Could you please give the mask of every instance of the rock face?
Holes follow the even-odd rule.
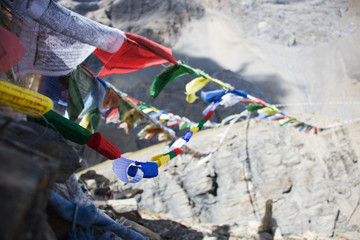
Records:
[[[253,222],[260,223],[265,211],[265,201],[272,199],[273,212],[272,217],[282,234],[291,235],[302,235],[310,231],[323,238],[351,234],[360,235],[359,205],[360,191],[359,139],[360,127],[355,124],[324,132],[317,135],[301,133],[290,127],[281,127],[265,120],[251,120],[248,129],[246,122],[236,124],[227,131],[227,127],[202,131],[190,141],[189,146],[201,152],[209,152],[217,147],[221,138],[225,137],[223,144],[213,153],[203,158],[195,158],[188,154],[181,155],[162,167],[158,177],[154,180],[147,180],[131,185],[120,182],[114,183],[113,188],[123,189],[134,188],[144,190],[138,197],[140,209],[176,220],[187,219],[196,222],[230,226],[228,233],[235,235],[238,227],[250,227]],[[127,155],[130,159],[148,159],[149,154],[156,155],[161,148]],[[92,168],[104,173],[114,182],[117,178],[110,173],[111,163],[96,167]]]
[[[0,120],[1,135],[0,154],[0,158],[1,166],[0,170],[1,206],[0,212],[2,217],[0,227],[0,239],[56,239],[55,235],[51,228],[48,224],[45,212],[49,192],[52,186],[55,181],[60,182],[65,181],[79,166],[79,160],[77,155],[71,146],[67,145],[63,139],[53,130],[44,128],[33,123],[21,121],[16,121],[11,118],[2,116]]]
[[[198,1],[181,0],[177,1],[155,1],[141,0],[137,1],[125,0],[106,1],[86,3],[81,3],[69,1],[61,1],[60,3],[76,12],[101,23],[129,32],[136,33],[166,45],[174,45],[181,33],[181,29],[190,21],[200,19],[204,14],[205,10],[203,5]]]

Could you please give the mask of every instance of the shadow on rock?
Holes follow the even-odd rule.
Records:
[[[179,237],[180,235],[182,240],[192,240],[203,239],[203,236],[204,237],[202,233],[195,230],[187,227],[177,222],[169,220],[152,220],[142,219],[141,222],[144,226],[159,234],[162,238],[163,239],[180,239]]]

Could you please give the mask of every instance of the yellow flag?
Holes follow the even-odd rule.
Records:
[[[209,81],[209,80],[203,77],[199,77],[194,79],[193,80],[186,84],[185,88],[186,92],[185,92],[187,96],[186,99],[187,102],[192,103],[198,98],[195,94],[205,86]]]
[[[169,155],[165,155],[161,157],[160,158],[158,161],[158,165],[159,167],[159,163],[161,167],[163,165],[166,163],[170,160],[170,156]]]
[[[172,119],[171,118],[171,116],[167,114],[162,114],[159,118],[159,119],[166,120]]]
[[[191,127],[190,131],[194,132],[193,133],[193,134],[197,132],[199,129],[200,128],[196,126],[192,126],[194,127]]]
[[[86,129],[90,130],[91,132],[91,122],[90,124],[91,118],[91,112],[90,112],[86,114],[79,123],[79,125]]]
[[[264,108],[258,110],[258,113],[262,113],[266,115],[272,115],[278,113],[280,113],[280,109],[279,111],[275,106],[273,106]]]
[[[160,112],[160,110],[153,107],[151,108],[147,108],[142,110],[145,114],[149,114],[151,112],[156,112],[156,113]]]
[[[217,84],[222,87],[226,89],[230,89],[232,88],[231,85],[230,85],[227,83],[225,83],[218,79],[216,79],[209,77],[209,81],[213,82],[213,83]]]
[[[13,111],[21,112],[30,116],[35,117],[44,114],[52,109],[53,104],[51,99],[43,95],[7,82],[0,81],[0,104],[6,107],[10,107]]]

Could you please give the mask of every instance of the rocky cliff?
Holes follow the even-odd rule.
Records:
[[[359,189],[360,180],[359,175],[359,128],[357,124],[328,131],[317,136],[300,133],[293,129],[262,120],[252,120],[248,124],[246,120],[241,123],[217,129],[206,130],[194,136],[188,146],[203,153],[213,153],[199,158],[189,154],[181,155],[162,168],[157,178],[153,180],[146,180],[136,184],[123,184],[111,171],[111,162],[106,162],[91,168],[111,179],[113,189],[120,192],[131,189],[139,189],[143,192],[137,195],[140,210],[158,214],[163,218],[175,220],[200,231],[205,235],[214,237],[213,232],[204,231],[216,225],[226,229],[225,233],[233,239],[251,239],[257,236],[257,228],[265,212],[265,202],[272,199],[273,213],[273,223],[285,238],[295,238],[326,239],[330,238],[341,239],[357,239],[359,235]],[[131,159],[147,159],[147,155],[153,155],[162,150],[164,144],[126,155]],[[163,229],[161,233],[166,235],[170,229]],[[307,118],[313,119],[314,115]]]

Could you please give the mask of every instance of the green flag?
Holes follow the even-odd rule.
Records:
[[[67,111],[70,119],[74,122],[76,120],[84,108],[84,104],[83,101],[93,88],[95,83],[94,77],[83,68],[79,65],[76,70],[71,73],[69,79],[69,95]]]
[[[81,144],[86,144],[87,142],[90,138],[92,134],[90,131],[80,126],[76,123],[70,120],[65,118],[57,113],[51,110],[42,116],[46,117],[45,118],[45,119],[41,117],[40,118],[30,117],[26,118],[30,121],[32,121],[40,124],[44,126],[48,126],[58,131],[64,138],[76,143]]]
[[[93,133],[98,132],[99,126],[100,128],[101,118],[101,114],[99,110],[97,109],[95,109],[91,114],[91,116],[90,120],[92,131]]]
[[[200,77],[208,78],[208,75],[204,72],[202,70],[193,68],[188,65],[184,64],[179,61],[179,64],[175,65],[172,65],[164,69],[155,79],[152,84],[150,88],[150,95],[153,97],[157,97],[164,87],[168,84],[175,79],[188,74],[195,76]]]
[[[261,105],[263,104],[252,103],[244,107],[248,110],[246,111],[252,112],[256,110],[264,108],[266,106]]]

